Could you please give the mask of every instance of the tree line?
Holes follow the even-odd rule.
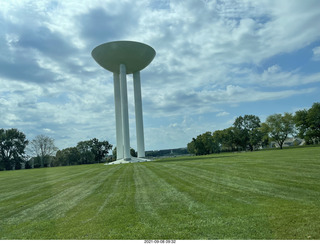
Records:
[[[274,114],[267,117],[266,121],[262,123],[259,117],[254,115],[246,115],[237,117],[232,126],[223,130],[219,130],[212,132],[206,132],[197,136],[196,138],[192,138],[192,141],[187,146],[189,153],[197,155],[202,155],[222,152],[225,151],[239,151],[248,150],[252,151],[262,147],[266,147],[273,141],[277,143],[281,150],[286,139],[291,135],[304,139],[307,145],[314,144],[318,144],[320,141],[320,103],[314,103],[311,108],[297,111],[294,115],[290,113],[278,114]]]
[[[94,137],[93,139],[85,141],[81,141],[77,143],[77,146],[63,149],[57,151],[56,155],[52,161],[50,166],[62,166],[77,165],[84,164],[101,163],[104,159],[113,146],[107,141],[100,141]]]
[[[12,170],[24,168],[33,168],[48,167],[63,166],[83,164],[99,163],[102,162],[108,153],[112,149],[112,145],[107,141],[99,141],[98,139],[94,138],[90,140],[78,142],[76,146],[67,148],[60,150],[54,145],[54,139],[44,135],[38,135],[30,142],[26,139],[26,135],[17,129],[13,128],[11,129],[0,129],[0,170]]]
[[[268,116],[265,122],[261,124],[260,117],[253,115],[238,116],[232,126],[226,129],[203,133],[192,140],[187,146],[188,152],[193,154],[200,155],[215,153],[226,151],[253,150],[266,146],[272,141],[274,141],[282,148],[284,142],[290,134],[296,136],[305,140],[306,144],[318,144],[320,141],[320,103],[314,103],[310,109],[299,110],[293,115],[290,113],[280,114],[276,114]],[[85,141],[78,142],[76,146],[67,148],[60,150],[55,146],[52,138],[43,135],[39,135],[29,143],[25,134],[17,129],[14,128],[10,129],[0,129],[0,170],[9,170],[25,168],[50,167],[82,164],[101,163],[113,146],[107,141],[100,141],[95,138]],[[29,144],[28,153],[25,152]],[[132,150],[133,156],[136,152]],[[116,150],[112,153],[116,155]]]

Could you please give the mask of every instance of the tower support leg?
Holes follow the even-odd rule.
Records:
[[[114,94],[115,112],[116,132],[116,140],[117,156],[117,160],[121,159],[124,157],[123,150],[123,144],[122,125],[121,106],[120,84],[119,74],[120,73],[113,73],[114,81]]]
[[[144,133],[143,126],[143,117],[142,106],[141,89],[140,72],[138,71],[134,73],[133,74],[134,91],[135,109],[136,127],[137,145],[138,157],[141,158],[145,157]]]
[[[122,125],[123,145],[124,160],[130,160],[131,157],[130,152],[130,146],[129,125],[128,105],[127,90],[126,70],[126,66],[124,64],[120,64],[120,85],[121,101],[121,105]]]

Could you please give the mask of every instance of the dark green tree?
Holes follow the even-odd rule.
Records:
[[[294,118],[295,124],[298,130],[298,136],[301,138],[305,139],[306,143],[309,144],[318,144],[320,141],[320,103],[314,103],[312,107],[308,110],[300,110],[296,112]]]
[[[261,145],[264,147],[268,147],[268,145],[269,145],[271,141],[270,142],[269,132],[269,128],[267,124],[266,123],[262,123],[260,128],[261,134],[262,132],[262,136]]]
[[[25,163],[25,149],[28,143],[28,139],[27,141],[24,133],[20,132],[16,129],[7,129],[9,130],[0,129],[0,170],[4,170],[19,169],[21,168],[21,163]]]
[[[200,134],[200,139],[202,142],[204,146],[205,153],[203,154],[209,154],[216,153],[220,152],[219,142],[215,140],[214,139],[211,132],[207,132],[201,135]]]
[[[108,153],[112,148],[112,145],[107,141],[103,141],[99,142],[99,140],[95,138],[92,139],[87,141],[82,141],[77,144],[77,148],[80,154],[80,163],[82,164],[86,164],[93,163],[95,162],[100,163],[101,161]]]
[[[136,149],[130,148],[130,152],[131,156],[136,157],[137,157],[137,151],[134,150]]]
[[[280,114],[276,114],[268,116],[265,123],[269,134],[269,137],[273,140],[277,142],[280,147],[280,149],[282,149],[284,141],[287,139],[288,135],[293,134],[294,132],[294,120],[292,114],[288,113],[283,114],[285,115]]]
[[[234,151],[236,147],[236,142],[235,138],[234,127],[229,127],[229,128],[222,130],[218,130],[214,132],[213,133],[214,140],[219,144],[221,152],[222,151]]]
[[[190,153],[198,155],[203,155],[215,153],[220,152],[220,149],[219,142],[214,139],[211,132],[207,132],[200,135],[198,135],[196,139],[194,137],[192,140],[188,145],[187,147],[189,152]]]
[[[101,141],[101,143],[98,139],[94,138],[93,139],[89,141],[91,145],[91,152],[93,153],[95,158],[95,162],[96,162],[100,163],[103,158],[108,154],[109,150],[113,149],[112,148],[112,145],[107,141]]]
[[[204,146],[205,141],[202,135],[198,135],[196,139],[193,138],[194,146],[194,150],[195,148],[194,153],[196,155],[204,155],[209,153],[206,151],[205,144]]]
[[[94,153],[91,150],[91,142],[89,141],[80,141],[82,142],[78,142],[77,147],[78,152],[79,150],[79,164],[89,164],[94,163],[95,157]]]
[[[192,138],[192,141],[187,144],[187,149],[190,154],[196,154],[196,139],[194,138]]]
[[[137,157],[137,152],[134,150],[136,149],[130,148],[130,155],[133,157]],[[115,147],[112,151],[113,158],[115,158],[116,160],[117,154],[117,147]]]
[[[54,166],[64,166],[75,165],[79,164],[80,158],[80,153],[76,147],[70,147],[62,150],[57,151],[55,160],[54,161]]]
[[[248,146],[251,151],[255,150],[253,149],[260,144],[263,136],[259,128],[261,127],[261,122],[258,116],[252,115],[245,115],[244,117],[240,116],[236,119],[233,125],[234,125],[235,143],[243,149],[246,149]]]
[[[318,144],[320,141],[320,103],[314,103],[312,107],[308,110],[308,113],[307,120],[311,130],[310,136],[314,142]]]

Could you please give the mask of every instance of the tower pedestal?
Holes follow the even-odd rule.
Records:
[[[129,163],[134,163],[143,162],[147,162],[151,161],[151,160],[144,158],[131,157],[129,160],[119,159],[113,162],[103,164],[106,165],[122,164]]]

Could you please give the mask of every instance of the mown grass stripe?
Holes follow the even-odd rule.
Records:
[[[97,170],[88,168],[86,171],[85,167],[81,169],[77,166],[73,166],[75,170],[71,175],[70,172],[59,171],[55,172],[55,168],[35,169],[36,173],[32,170],[20,171],[15,172],[19,173],[12,177],[3,177],[1,186],[0,191],[0,205],[1,201],[16,197],[21,198],[26,198],[23,194],[32,192],[36,196],[37,192],[42,193],[49,188],[55,187],[59,184],[66,187],[73,183],[73,179],[76,179],[80,177],[84,177],[91,172],[95,172]],[[5,186],[9,186],[16,191],[6,191]]]
[[[319,159],[320,147],[312,148],[260,152],[211,155],[202,157],[191,157],[168,159],[145,163],[106,166],[102,165],[87,165],[6,172],[0,172],[0,239],[293,239],[319,239],[320,213],[320,163]]]
[[[173,238],[174,236],[178,236],[188,238],[190,233],[203,232],[199,228],[199,222],[204,223],[202,214],[208,212],[207,208],[199,202],[195,201],[186,194],[167,182],[164,178],[155,173],[150,166],[150,164],[141,164],[135,167],[137,173],[135,178],[138,186],[148,185],[150,187],[144,187],[139,191],[137,189],[136,199],[136,203],[139,213],[143,215],[143,219],[145,223],[149,228],[148,232],[153,237],[162,239]],[[216,218],[207,218],[206,223],[220,222],[218,217]],[[199,233],[197,237],[207,239],[207,236]]]
[[[245,198],[239,198],[239,196],[230,196],[226,193],[212,191],[206,187],[201,186],[202,182],[191,177],[185,174],[178,174],[175,168],[171,171],[162,168],[161,165],[157,165],[154,170],[159,177],[166,174],[166,181],[171,185],[181,192],[187,194],[189,199],[192,199],[192,202],[201,203],[203,207],[199,210],[194,212],[197,216],[195,223],[199,226],[192,229],[193,234],[198,233],[198,238],[203,239],[229,239],[233,235],[230,233],[239,232],[238,227],[239,224],[244,221],[241,217],[250,207],[250,215],[245,218],[250,218],[250,222],[246,223],[247,227],[242,229],[242,234],[238,233],[240,236],[251,235],[248,231],[253,228],[258,228],[257,226],[262,225],[263,221],[263,217],[259,214],[255,214],[255,206],[249,204]],[[262,235],[268,236],[267,232],[262,229],[258,232]],[[207,219],[205,224],[202,219]]]
[[[179,173],[186,176],[193,177],[194,182],[203,181],[208,183],[202,186],[196,186],[206,190],[213,191],[217,193],[219,189],[224,189],[229,188],[230,190],[245,191],[251,194],[259,194],[271,197],[276,197],[301,201],[306,201],[305,197],[311,200],[317,200],[319,192],[319,182],[312,184],[304,184],[304,181],[290,178],[276,177],[270,178],[259,176],[258,178],[255,170],[253,175],[251,170],[251,174],[239,174],[239,166],[231,171],[230,169],[209,171],[182,165],[177,165],[177,167],[173,167],[176,174]],[[216,187],[221,186],[223,187]]]
[[[7,220],[7,224],[16,224],[22,221],[29,221],[33,219],[50,218],[58,218],[64,215],[66,211],[76,205],[80,201],[88,196],[92,191],[98,187],[105,178],[101,176],[105,173],[97,170],[90,171],[85,174],[78,174],[78,177],[71,180],[69,184],[65,184],[61,185],[57,179],[55,185],[52,181],[50,184],[50,188],[43,192],[43,188],[38,191],[36,196],[42,195],[42,197],[34,199],[34,197],[29,197],[32,199],[21,199],[20,204],[24,204],[24,200],[28,203],[26,208],[22,209],[18,207],[15,208],[16,212],[10,213],[11,215]],[[31,206],[30,200],[36,200]]]

